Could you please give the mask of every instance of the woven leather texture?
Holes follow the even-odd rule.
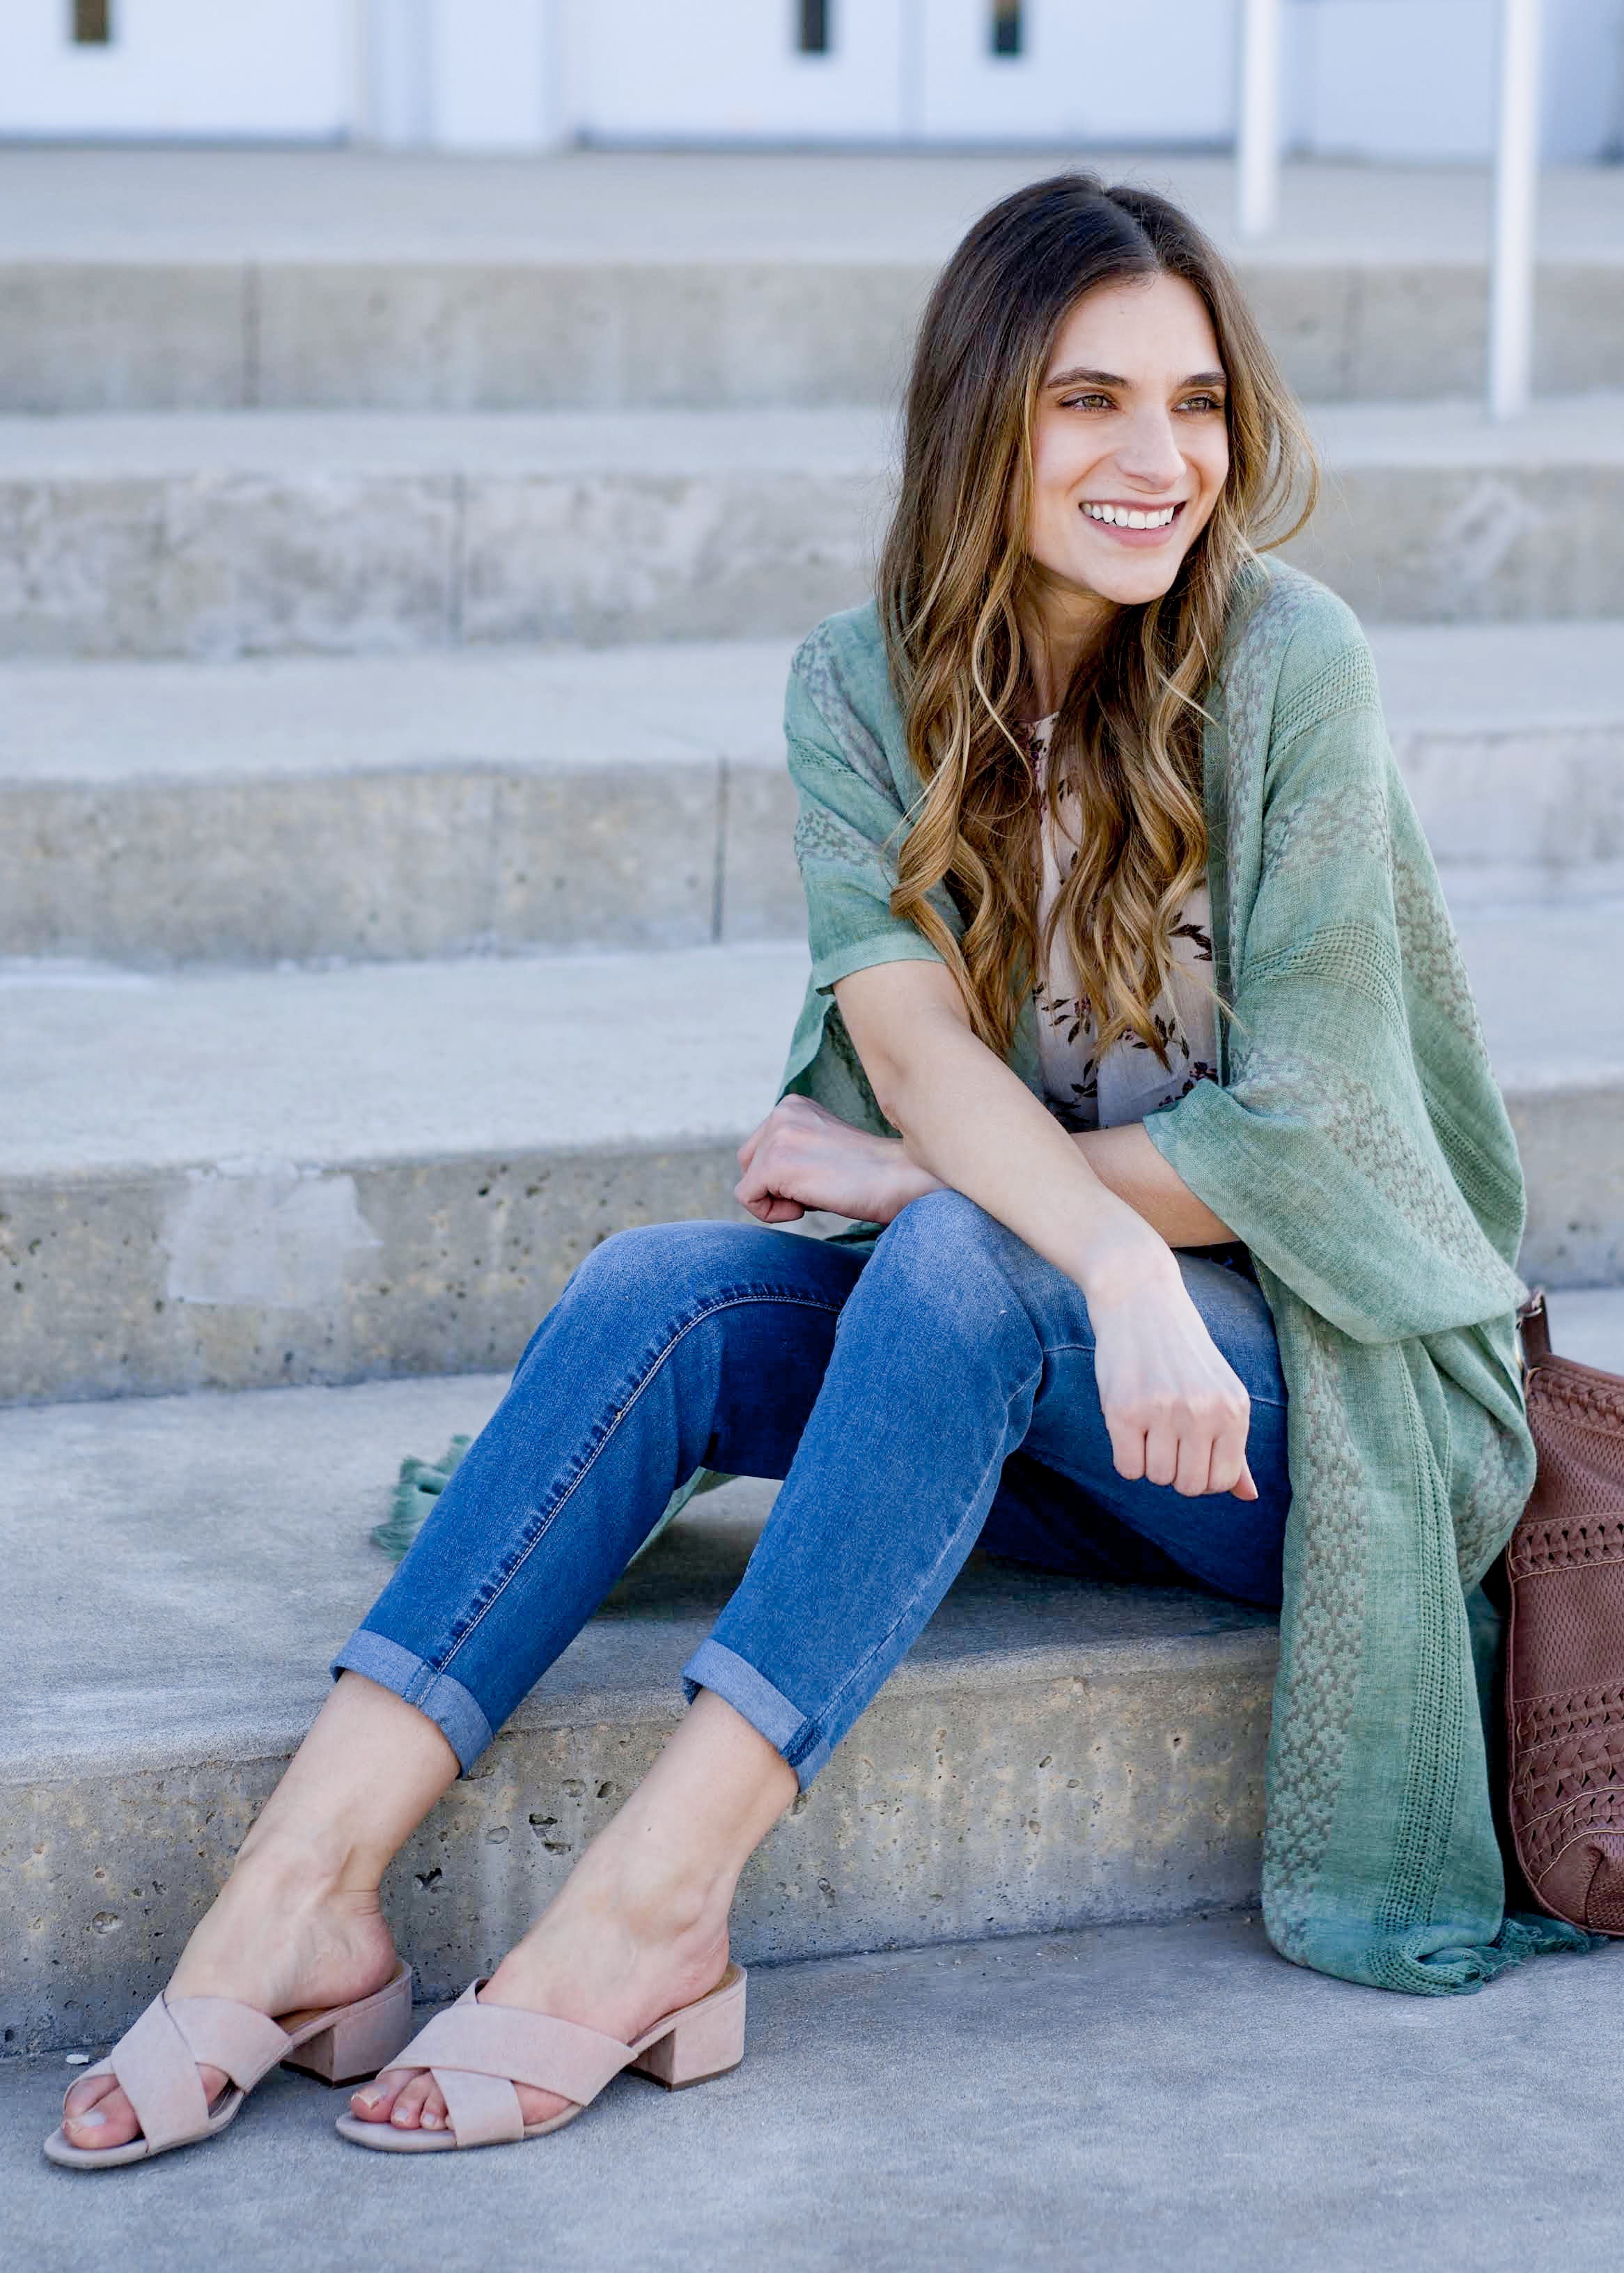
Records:
[[[1519,1860],[1539,1901],[1554,1914],[1596,1932],[1624,1935],[1624,1380],[1559,1358],[1546,1357],[1528,1376],[1528,1411],[1539,1462],[1536,1489],[1508,1548],[1506,1565],[1511,1599],[1507,1689],[1511,1826]]]

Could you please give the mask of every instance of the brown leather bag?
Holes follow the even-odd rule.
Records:
[[[1503,1571],[1509,1602],[1506,1657],[1508,1826],[1517,1860],[1535,1901],[1558,1917],[1601,1933],[1624,1935],[1624,1378],[1553,1354],[1543,1291],[1537,1291],[1521,1314],[1529,1422],[1538,1457],[1535,1490],[1506,1550]]]

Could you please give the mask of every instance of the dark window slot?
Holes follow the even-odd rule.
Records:
[[[999,56],[1019,56],[1022,52],[1022,0],[994,0],[992,14],[992,53]]]
[[[111,0],[72,0],[72,44],[101,45],[110,44],[112,40]]]
[[[832,42],[832,0],[798,0],[797,49],[802,54],[822,55],[830,52]]]

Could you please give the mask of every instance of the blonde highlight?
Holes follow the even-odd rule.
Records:
[[[1206,874],[1208,846],[1202,791],[1202,724],[1237,581],[1255,554],[1293,536],[1312,513],[1319,478],[1305,424],[1231,274],[1194,224],[1164,199],[1072,173],[1019,191],[978,221],[941,274],[922,322],[908,396],[902,486],[880,563],[879,603],[890,665],[922,793],[900,849],[892,911],[917,926],[954,974],[978,1038],[1002,1054],[1056,933],[1064,931],[1100,1049],[1133,1034],[1166,1062],[1153,1009],[1166,978],[1178,912]],[[1041,936],[1037,914],[1042,817],[1020,724],[1033,687],[1022,632],[1036,407],[1055,338],[1070,309],[1098,285],[1161,274],[1181,277],[1200,293],[1211,318],[1225,372],[1231,469],[1214,510],[1162,599],[1118,609],[1064,695],[1053,732],[1044,795],[1053,824],[1064,798],[1079,853]],[[958,937],[932,896],[945,889],[963,923]]]

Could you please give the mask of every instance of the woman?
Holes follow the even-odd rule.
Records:
[[[159,2004],[70,2096],[57,2158],[132,2159],[219,2127],[292,2035],[329,2074],[381,2066],[340,2127],[363,2145],[447,2149],[553,2128],[632,2059],[673,2083],[722,2071],[743,2052],[743,1979],[728,1961],[728,1908],[743,1863],[877,1693],[976,1545],[1056,1569],[1190,1581],[1283,1610],[1265,1858],[1268,1930],[1286,1956],[1358,1981],[1427,1994],[1472,1987],[1523,1953],[1576,1938],[1505,1923],[1463,1599],[1512,1527],[1532,1477],[1513,1340],[1522,1182],[1433,869],[1386,745],[1367,647],[1340,602],[1256,552],[1312,501],[1313,466],[1299,420],[1228,271],[1187,219],[1156,197],[1068,175],[1018,191],[977,224],[944,273],[922,325],[907,411],[903,479],[874,604],[825,623],[796,657],[786,713],[814,969],[778,1106],[740,1152],[748,1224],[685,1224],[620,1234],[580,1267],[393,1581],[337,1660],[337,1684]],[[594,1610],[678,1488],[701,1467],[786,1479],[745,1579],[684,1673],[692,1707],[654,1768],[519,1947],[399,2059],[409,1993],[376,1900],[385,1863]],[[825,1243],[773,1228],[813,1207],[852,1218],[857,1234]]]

